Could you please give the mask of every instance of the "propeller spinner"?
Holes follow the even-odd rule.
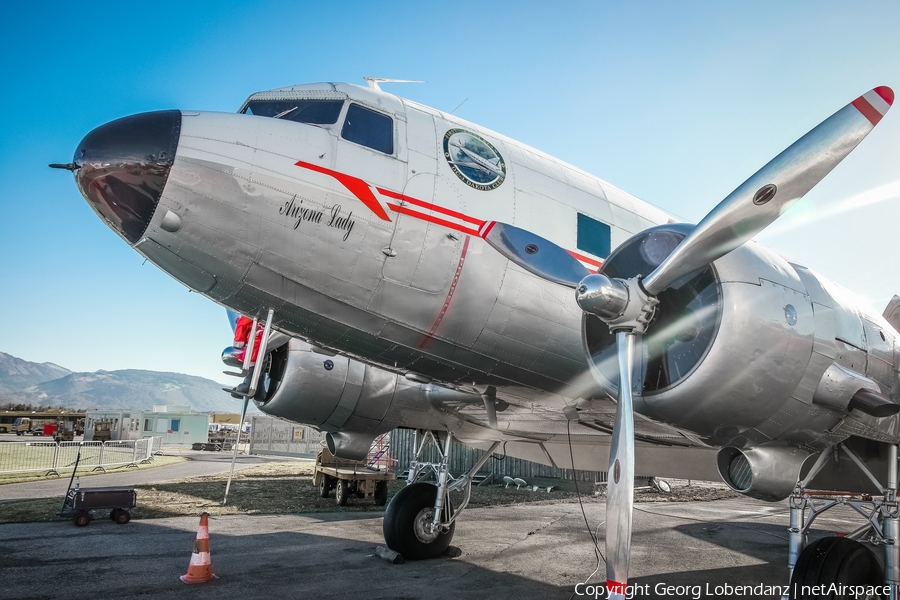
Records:
[[[491,222],[482,234],[487,242],[514,263],[545,279],[575,288],[577,302],[587,316],[599,319],[615,334],[619,384],[618,401],[611,446],[606,514],[607,585],[611,598],[624,598],[627,584],[633,511],[634,460],[633,392],[645,388],[633,382],[636,347],[647,331],[660,325],[656,315],[661,293],[687,275],[697,272],[740,246],[767,227],[822,179],[855,148],[883,117],[893,102],[894,92],[883,85],[867,92],[832,115],[785,150],[749,178],[706,215],[679,243],[665,247],[665,240],[649,251],[660,253],[658,265],[647,274],[638,273],[626,278],[610,277],[605,273],[591,274],[569,253],[546,239],[511,225]]]

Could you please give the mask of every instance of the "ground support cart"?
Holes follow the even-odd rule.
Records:
[[[376,506],[385,506],[387,499],[387,482],[396,479],[395,474],[386,470],[380,470],[367,466],[366,460],[358,461],[337,458],[325,447],[319,453],[316,460],[314,483],[319,489],[321,498],[328,498],[333,488],[335,492],[335,498],[338,505],[344,506],[352,495],[358,498],[374,497]]]
[[[67,495],[61,515],[71,517],[76,526],[82,527],[88,525],[92,518],[91,510],[110,510],[110,519],[119,524],[125,524],[129,522],[131,517],[129,510],[136,506],[136,493],[134,488],[124,487],[105,487],[103,488],[90,488],[70,489]]]

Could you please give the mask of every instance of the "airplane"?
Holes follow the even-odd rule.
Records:
[[[257,364],[236,363],[253,376],[248,396],[266,413],[319,427],[336,457],[361,458],[375,437],[401,426],[417,430],[416,455],[407,483],[386,508],[383,527],[387,546],[410,559],[433,558],[446,551],[471,492],[472,477],[495,452],[568,468],[609,470],[605,539],[609,598],[627,594],[635,472],[698,479],[722,478],[731,488],[750,497],[791,503],[788,562],[792,582],[871,585],[900,583],[900,522],[896,497],[900,386],[900,296],[878,316],[840,287],[751,240],[830,172],[883,119],[895,97],[890,87],[875,87],[837,111],[746,180],[695,225],[687,224],[577,168],[473,123],[381,90],[375,79],[367,87],[340,83],[301,85],[253,93],[235,114],[182,110],[139,113],[98,126],[78,144],[72,163],[50,165],[73,171],[77,186],[95,213],[134,250],[185,285],[263,327]],[[836,505],[854,507],[866,523],[848,535],[805,543],[815,517]],[[447,461],[453,438],[486,451],[468,473],[451,480]],[[423,459],[429,444],[438,447],[438,461]],[[883,547],[879,557],[863,541]]]

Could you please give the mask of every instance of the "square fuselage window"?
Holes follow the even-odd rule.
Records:
[[[611,248],[611,231],[610,226],[578,212],[577,217],[577,248],[584,251],[605,259],[610,254]]]

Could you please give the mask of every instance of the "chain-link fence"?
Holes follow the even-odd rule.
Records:
[[[108,467],[119,466],[134,466],[152,460],[153,450],[159,448],[161,437],[133,440],[98,442],[12,442],[0,444],[0,474],[35,472],[42,472],[59,475],[62,471],[74,469],[77,463],[78,470],[104,470]]]
[[[601,471],[573,470],[555,467],[503,455],[502,446],[482,468],[482,473],[487,474],[491,473],[498,477],[506,476],[522,478],[528,480],[535,478],[562,479],[589,482],[606,482],[606,472]],[[408,429],[396,429],[391,433],[390,450],[391,457],[396,460],[397,473],[401,473],[408,468],[415,455],[415,445],[416,431]],[[451,473],[455,474],[467,472],[483,455],[485,451],[465,445],[454,439],[451,445],[451,451],[448,466]],[[439,461],[437,449],[429,444],[423,452],[422,461],[435,462]]]
[[[250,435],[250,454],[309,457],[314,458],[318,452],[325,438],[325,434],[317,431],[311,427],[272,417],[262,416],[253,416]]]

